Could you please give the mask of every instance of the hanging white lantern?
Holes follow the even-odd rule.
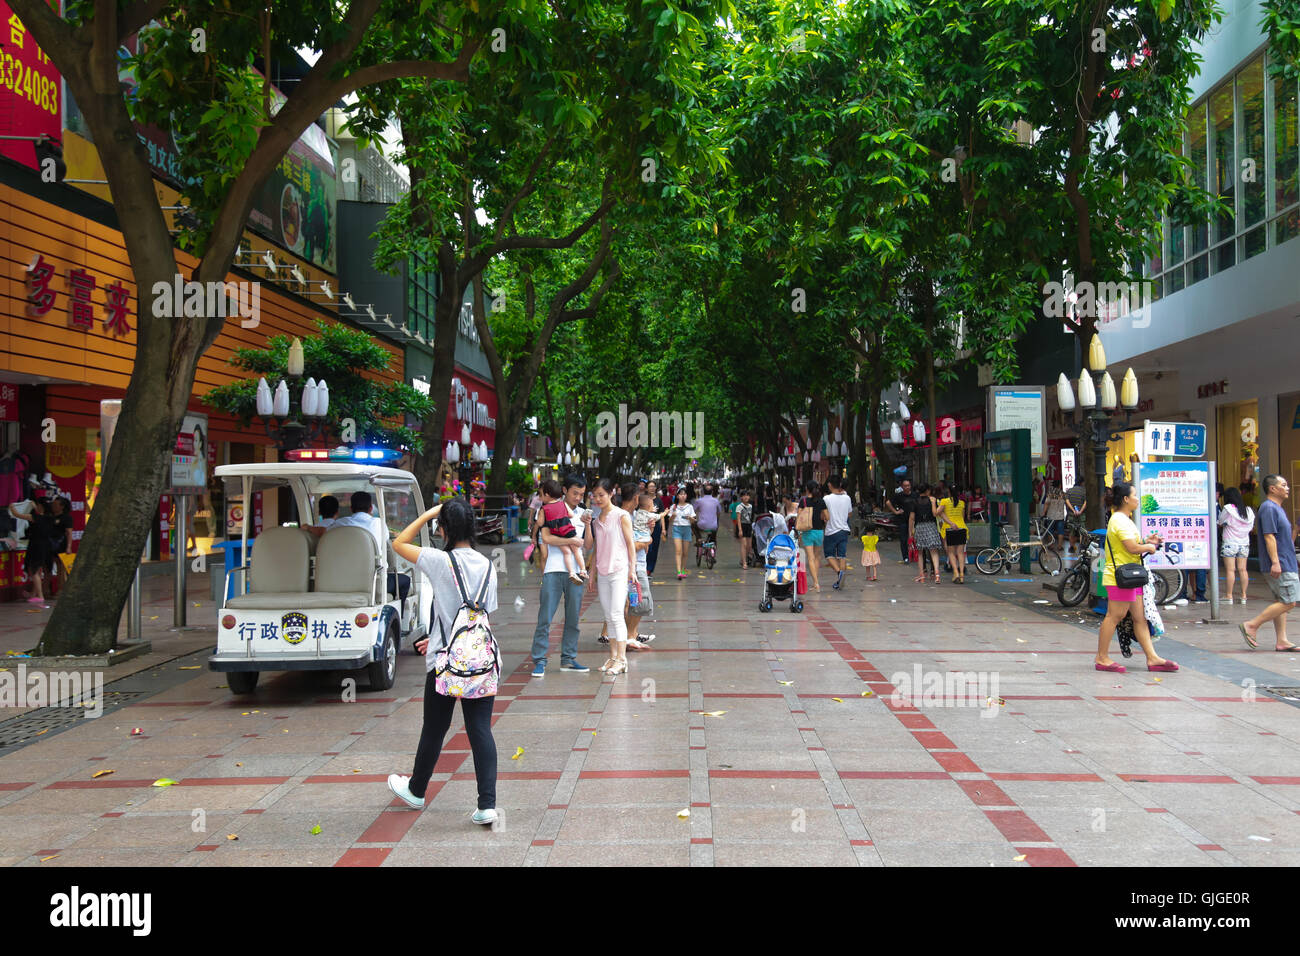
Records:
[[[274,393],[272,414],[276,417],[286,417],[289,413],[289,395],[287,385],[282,379],[278,384]]]
[[[317,383],[316,398],[316,415],[319,417],[326,417],[329,407],[329,390],[326,382],[322,379]]]
[[[257,414],[262,417],[268,417],[272,415],[273,407],[273,400],[271,391],[265,378],[261,378],[257,386],[256,393],[256,402]]]
[[[918,418],[914,420],[912,424],[913,438],[915,443],[919,445],[925,443],[926,433],[924,421]]]
[[[901,428],[898,422],[891,422],[890,429],[890,442],[894,444],[903,444],[903,437]]]

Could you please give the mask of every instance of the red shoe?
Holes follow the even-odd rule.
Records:
[[[1113,662],[1108,665],[1104,665],[1094,662],[1095,670],[1102,671],[1120,673],[1126,673],[1126,668],[1122,665]]]
[[[1162,663],[1155,665],[1148,665],[1148,670],[1156,672],[1174,672],[1179,670],[1179,665],[1171,661],[1167,660]]]

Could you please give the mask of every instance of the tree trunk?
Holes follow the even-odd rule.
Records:
[[[424,451],[415,460],[415,476],[427,500],[433,500],[443,459],[444,432],[450,398],[451,381],[455,370],[455,346],[459,311],[464,288],[458,281],[454,249],[445,241],[438,249],[438,264],[441,281],[440,294],[435,304],[434,359],[430,379],[429,397],[433,404],[433,409],[422,425]]]

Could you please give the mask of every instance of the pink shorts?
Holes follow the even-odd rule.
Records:
[[[1105,590],[1110,601],[1119,602],[1133,602],[1142,600],[1142,588],[1121,588],[1114,586],[1106,586]]]

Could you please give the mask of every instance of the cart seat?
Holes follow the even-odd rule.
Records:
[[[376,572],[382,567],[373,536],[365,528],[346,526],[331,529],[322,536],[317,549],[316,582],[313,597],[318,601],[331,601],[332,603],[313,603],[312,607],[356,607],[373,605],[376,600]]]
[[[278,607],[285,603],[285,595],[308,593],[310,566],[310,552],[305,533],[296,528],[274,527],[265,530],[256,540],[251,559],[250,593],[229,599],[224,606],[234,608]]]

